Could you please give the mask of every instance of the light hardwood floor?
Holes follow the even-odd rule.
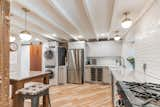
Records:
[[[50,94],[51,102],[52,107],[112,107],[111,87],[112,86],[107,85],[93,84],[85,84],[81,85],[73,84],[68,84],[66,85],[56,86],[51,88],[50,90]],[[30,101],[25,101],[25,107],[30,107]]]

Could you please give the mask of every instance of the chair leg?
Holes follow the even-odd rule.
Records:
[[[50,105],[47,106],[51,107],[51,103],[49,93],[49,88],[48,91],[47,89],[43,95],[43,97],[46,96],[47,97],[47,101],[49,102],[46,102]]]
[[[30,100],[32,100],[31,103],[31,107],[39,107],[39,96],[35,96]]]
[[[49,88],[47,91],[48,102],[50,107],[51,107],[51,103],[49,93]]]
[[[19,103],[18,102],[17,107],[24,107],[24,97],[22,95],[18,94],[17,97],[17,99]]]
[[[48,95],[49,106],[51,107],[51,105],[50,96]]]

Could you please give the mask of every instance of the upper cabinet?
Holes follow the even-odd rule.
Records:
[[[99,57],[114,56],[121,56],[121,51],[122,43],[121,41],[117,42],[113,41],[103,41],[101,42],[88,42],[87,45],[87,49],[86,47],[87,51],[87,57]]]

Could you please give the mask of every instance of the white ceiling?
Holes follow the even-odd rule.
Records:
[[[123,17],[123,13],[127,11],[127,12],[131,12],[130,13],[129,17],[134,21],[132,22],[137,22],[144,13],[145,11],[154,0],[11,0],[11,13],[12,15],[10,19],[11,23],[11,33],[15,35],[18,35],[20,31],[24,30],[24,12],[22,11],[22,7],[24,7],[30,10],[28,14],[28,28],[27,28],[34,36],[50,38],[51,39],[63,39],[67,40],[74,39],[78,39],[78,37],[82,37],[87,40],[90,39],[95,39],[107,37],[113,37],[116,30],[119,30],[120,32],[121,37],[124,37],[128,30],[121,28],[120,24]],[[55,38],[54,34],[58,35]]]

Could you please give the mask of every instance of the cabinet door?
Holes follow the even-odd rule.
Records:
[[[96,81],[96,68],[91,68],[91,81]]]
[[[102,81],[103,79],[103,68],[97,68],[97,81]]]

